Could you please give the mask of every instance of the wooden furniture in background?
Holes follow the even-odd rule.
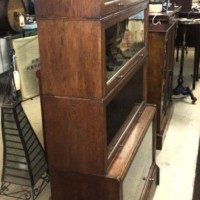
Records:
[[[200,14],[199,5],[198,1],[188,0],[184,1],[179,0],[179,1],[175,0],[173,1],[177,3],[177,5],[182,5],[182,9],[180,13],[179,14],[179,25],[177,31],[176,44],[177,50],[177,54],[176,59],[178,62],[179,58],[179,48],[180,46],[193,47],[195,51],[194,58],[194,65],[193,74],[192,89],[195,89],[196,81],[198,81],[199,77],[199,70],[200,50],[200,26],[199,22]],[[190,94],[192,101],[192,103],[195,103],[196,99],[188,87],[184,91],[182,85],[179,90],[182,92],[174,92],[177,93],[182,93],[186,95]],[[179,75],[179,79],[178,84],[178,88],[180,84],[181,86],[184,78],[180,78],[181,76]],[[181,58],[181,66],[183,66],[184,58]],[[185,35],[185,39],[183,39],[183,35]],[[184,57],[184,55],[182,52],[182,57]]]
[[[185,27],[186,31],[185,42],[185,46],[188,47],[194,48],[195,52],[194,57],[194,67],[192,89],[195,89],[196,84],[196,80],[197,82],[199,78],[199,71],[200,53],[200,25],[199,21],[200,17],[200,12],[198,11],[191,10],[187,11],[184,11],[179,13],[179,15],[180,21],[185,19],[185,17],[188,21],[189,24],[190,25]],[[177,52],[176,59],[178,62],[179,58],[179,47],[183,46],[182,45],[183,37],[183,27],[180,23],[179,27],[178,25],[176,42]]]
[[[166,135],[166,128],[173,112],[172,95],[173,74],[174,58],[174,49],[176,30],[176,22],[172,20],[176,17],[176,16],[180,9],[181,8],[177,8],[168,15],[168,13],[160,13],[156,18],[156,22],[160,21],[162,23],[154,25],[152,22],[154,15],[152,12],[149,16],[150,21],[149,32],[149,55],[148,78],[148,91],[147,98],[149,103],[157,104],[157,149],[161,149],[165,139]]]
[[[178,24],[177,36],[176,40],[177,54],[176,60],[178,61],[179,53],[179,47],[181,47],[182,51],[181,50],[180,69],[182,68],[182,72],[186,66],[184,66],[184,56],[186,47],[193,47],[195,51],[194,56],[194,63],[193,74],[192,79],[193,77],[192,85],[192,89],[195,89],[196,84],[196,80],[197,82],[199,78],[199,69],[200,49],[200,25],[199,20],[192,19],[186,18],[188,19],[183,18],[182,20],[180,17]],[[184,94],[185,95],[190,95],[193,103],[197,100],[193,95],[191,89],[190,91],[189,87],[185,87],[187,88],[180,92]],[[181,75],[181,70],[180,71],[179,79],[178,84],[180,85],[182,85],[183,81],[183,75]]]
[[[171,3],[174,3],[178,6],[182,6],[182,11],[190,11],[192,6],[192,0],[170,0]]]
[[[176,19],[178,16],[182,8],[181,6],[172,6],[170,7],[168,12],[153,13],[149,13],[149,23],[152,24],[152,22],[156,24],[156,22],[160,21],[162,23],[170,23],[175,20],[176,20]]]
[[[159,170],[155,162],[155,106],[147,105],[147,77],[148,53],[147,44],[148,18],[147,14],[148,0],[99,1],[89,0],[78,1],[65,0],[58,2],[51,0],[48,5],[43,1],[35,2],[37,17],[41,64],[41,97],[43,122],[51,182],[52,200],[72,199],[77,200],[102,200],[152,199],[156,186],[159,181]]]

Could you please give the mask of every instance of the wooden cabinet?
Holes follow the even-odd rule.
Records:
[[[78,200],[107,200],[150,199],[155,191],[159,176],[159,170],[155,162],[155,114],[156,110],[154,106],[147,105],[147,67],[148,63],[147,34],[148,24],[147,11],[148,1],[124,0],[122,5],[112,9],[112,13],[105,11],[108,5],[114,5],[120,1],[101,1],[97,2],[93,0],[75,1],[62,0],[58,2],[52,1],[46,6],[44,1],[36,1],[36,8],[41,62],[42,66],[40,75],[41,87],[41,97],[45,138],[51,179],[52,199],[57,200],[69,199]]]
[[[164,23],[156,25],[150,24],[149,31],[149,58],[148,81],[148,102],[153,103],[157,105],[157,148],[162,149],[163,142],[166,136],[166,132],[165,129],[169,121],[170,121],[173,110],[172,97],[173,76],[174,56],[174,48],[176,29],[176,22],[167,22],[169,23]]]

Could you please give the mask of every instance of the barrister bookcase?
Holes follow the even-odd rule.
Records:
[[[148,40],[147,34],[148,26],[148,0],[120,0],[106,1],[84,0],[78,1],[64,0],[56,1],[50,0],[47,5],[45,1],[37,1],[35,5],[38,24],[38,30],[41,64],[40,80],[41,86],[41,98],[44,128],[44,134],[48,159],[51,182],[52,200],[105,200],[152,199],[154,192],[159,181],[159,170],[155,161],[155,145],[156,141],[155,118],[156,106],[147,104],[147,76],[148,54],[147,44]]]

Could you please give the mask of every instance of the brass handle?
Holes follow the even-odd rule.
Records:
[[[151,182],[155,181],[155,179],[153,178],[149,178],[150,183]]]
[[[150,178],[149,177],[148,181],[152,182],[156,180],[154,178]],[[141,178],[145,181],[148,179],[145,177]]]
[[[118,75],[117,78],[120,79],[124,78],[124,75]]]
[[[144,54],[140,54],[139,56],[138,54],[138,57],[143,58],[144,56]]]

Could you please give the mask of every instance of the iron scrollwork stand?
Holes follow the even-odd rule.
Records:
[[[35,200],[41,193],[45,187],[49,182],[48,165],[46,157],[45,152],[26,115],[21,104],[21,102],[18,91],[16,91],[15,83],[13,74],[13,70],[11,67],[9,74],[9,82],[7,86],[6,91],[1,108],[1,123],[2,127],[3,149],[3,167],[1,181],[0,191],[0,195],[2,195],[15,198],[15,199],[30,200]]]

